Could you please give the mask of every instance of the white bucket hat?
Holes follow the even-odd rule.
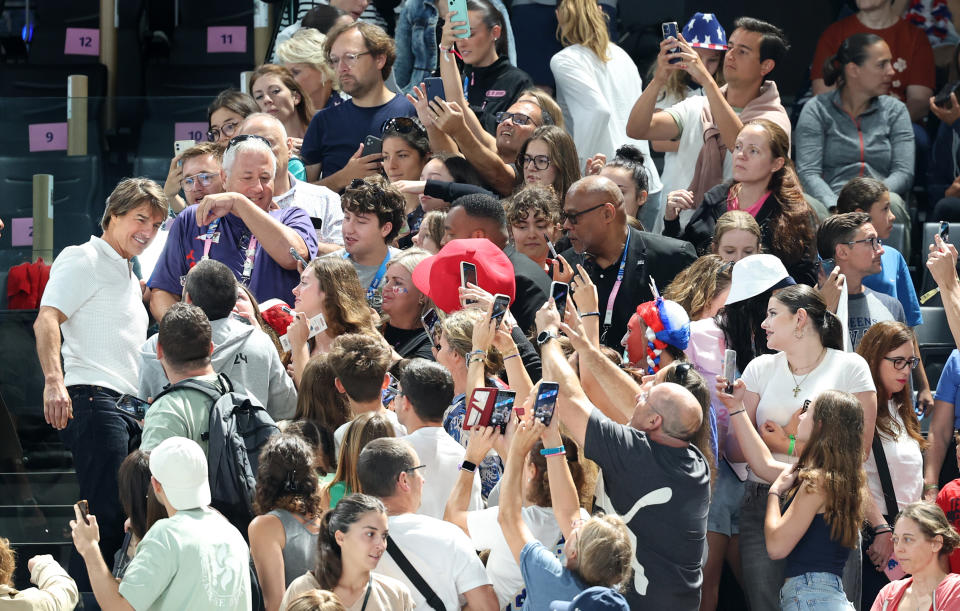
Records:
[[[745,257],[733,265],[731,287],[725,305],[736,303],[755,296],[774,288],[781,288],[796,284],[795,280],[790,276],[780,259],[772,254],[756,254]]]

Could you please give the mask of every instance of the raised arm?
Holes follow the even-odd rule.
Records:
[[[656,140],[672,140],[680,137],[680,130],[675,120],[667,113],[656,110],[656,102],[660,92],[665,85],[670,72],[680,69],[678,64],[670,64],[667,51],[677,46],[677,41],[663,41],[660,45],[660,52],[657,58],[657,68],[653,78],[647,85],[631,110],[626,127],[626,133],[630,138]]]
[[[549,485],[552,510],[565,539],[569,541],[575,520],[579,519],[581,510],[579,496],[568,465],[565,454],[550,454],[546,458]],[[533,422],[534,429],[540,432],[544,448],[554,448],[564,446],[559,430],[558,419],[554,418],[546,429],[538,420]]]
[[[455,102],[463,109],[467,126],[474,135],[483,145],[491,150],[496,151],[496,139],[484,129],[478,118],[469,106],[464,94],[460,71],[453,57],[456,38],[454,30],[462,28],[465,24],[465,17],[457,15],[457,11],[451,11],[447,16],[442,31],[440,46],[440,57],[439,64],[441,77],[443,81],[445,99],[450,102]]]
[[[470,537],[467,517],[469,510],[474,481],[477,476],[475,466],[475,470],[460,469],[454,486],[445,508],[443,519],[460,527]],[[499,432],[496,427],[485,427],[471,431],[464,458],[464,462],[470,462],[478,466],[493,447],[494,441]]]
[[[435,100],[430,102],[431,107],[437,115],[437,123],[443,131],[452,137],[465,157],[477,170],[483,179],[500,194],[505,196],[512,192],[516,176],[513,167],[505,163],[495,151],[486,147],[481,140],[476,137],[467,125],[464,119],[464,111],[459,104],[446,102],[441,100]]]
[[[543,429],[542,425],[531,418],[520,422],[514,434],[510,447],[508,457],[500,484],[501,488],[498,521],[516,562],[519,564],[521,552],[526,544],[536,541],[529,529],[522,519],[522,485],[523,469],[526,455],[530,452]]]
[[[541,346],[541,355],[544,379],[557,382],[559,386],[557,412],[573,438],[582,447],[584,443],[589,415],[594,406],[589,401],[583,391],[575,373],[567,362],[557,341],[552,339]],[[538,331],[548,331],[554,334],[558,332],[560,321],[553,299],[550,298],[537,313],[536,319]]]

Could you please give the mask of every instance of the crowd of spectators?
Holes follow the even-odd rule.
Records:
[[[272,63],[255,67],[246,93],[225,90],[209,105],[209,138],[173,158],[164,186],[144,178],[124,179],[108,197],[99,235],[58,255],[34,327],[44,378],[44,415],[73,455],[82,500],[70,525],[76,552],[66,572],[46,555],[28,560],[34,588],[20,592],[1,584],[0,596],[39,608],[73,608],[80,592],[92,592],[102,609],[640,609],[715,610],[731,597],[754,609],[960,609],[960,484],[940,474],[959,422],[960,352],[953,352],[936,388],[928,382],[914,329],[924,322],[904,253],[885,244],[897,224],[910,236],[915,185],[940,184],[934,220],[960,218],[957,148],[960,104],[952,93],[934,101],[934,46],[959,43],[945,1],[856,0],[857,11],[822,32],[811,67],[813,94],[792,124],[775,79],[791,45],[778,25],[741,15],[726,32],[715,13],[696,13],[663,41],[647,79],[610,32],[617,2],[467,0],[461,16],[447,2],[404,0],[392,15],[365,0],[329,0],[282,30]],[[939,236],[921,247],[955,338],[960,338],[957,250]],[[155,268],[140,282],[131,266],[162,230],[168,234]],[[0,537],[0,584],[13,573],[14,554]],[[930,417],[930,435],[922,436],[917,415]],[[650,150],[666,154],[660,172]]]

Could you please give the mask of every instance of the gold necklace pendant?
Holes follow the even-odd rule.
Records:
[[[801,390],[798,383],[793,389],[793,394],[795,398],[797,398]]]

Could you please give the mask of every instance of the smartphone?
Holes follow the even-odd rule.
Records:
[[[940,226],[938,232],[942,242],[949,242],[949,223],[945,221],[940,221]]]
[[[830,275],[833,270],[835,266],[835,261],[832,259],[818,259],[819,267],[819,273],[822,279],[826,279]]]
[[[457,29],[457,33],[456,36],[461,39],[470,37],[471,33],[467,10],[467,0],[448,0],[448,13],[456,10],[456,14],[452,17],[453,21],[459,21],[466,22],[462,29]],[[448,14],[448,20],[452,18]]]
[[[288,250],[294,259],[302,264],[305,268],[309,263],[297,252],[296,248],[292,247]]]
[[[546,426],[548,426],[552,420],[555,411],[559,388],[559,384],[555,382],[544,381],[540,384],[534,404],[534,417]]]
[[[662,25],[662,31],[663,39],[673,38],[679,40],[679,31],[677,22],[664,22]],[[682,58],[671,58],[668,63],[674,64],[680,62]],[[667,52],[670,54],[680,53],[680,48],[675,48]]]
[[[737,354],[735,350],[727,349],[726,348],[724,356],[724,364],[723,375],[728,383],[725,389],[725,393],[732,394],[733,388],[734,378],[736,374],[736,362]]]
[[[555,301],[556,307],[559,313],[561,321],[564,319],[565,312],[569,291],[569,285],[565,283],[553,281],[551,285],[551,295]]]
[[[515,391],[505,390],[498,390],[496,396],[488,424],[488,426],[499,427],[500,434],[504,434],[512,413],[516,395]]]
[[[382,154],[382,140],[379,138],[371,135],[367,135],[363,142],[363,148],[362,155],[365,156],[375,154],[379,155]]]
[[[423,80],[425,87],[425,94],[428,101],[432,101],[438,97],[443,100],[445,100],[445,92],[442,80],[442,78],[436,77],[428,77]]]
[[[500,321],[505,314],[509,306],[510,302],[509,296],[502,294],[495,294],[491,316],[491,321]]]
[[[461,282],[461,287],[466,288],[468,283],[479,286],[477,283],[477,273],[476,266],[473,264],[462,260],[460,264]],[[464,302],[469,305],[475,303],[477,300],[469,299]]]
[[[90,523],[88,518],[89,512],[89,505],[87,500],[78,500],[77,505],[81,514],[81,516],[86,524]]]
[[[137,420],[143,420],[146,412],[150,404],[146,401],[132,395],[124,394],[116,402],[116,408]]]
[[[960,96],[960,81],[953,81],[946,84],[936,96],[934,99],[934,104],[939,107],[945,109],[949,109],[952,104],[949,96],[954,93]]]
[[[498,389],[491,387],[479,387],[474,389],[466,405],[466,411],[463,423],[462,428],[468,430],[477,427],[484,427],[488,425],[493,409],[493,404],[496,399]]]
[[[436,341],[435,331],[436,327],[440,320],[440,318],[436,308],[432,308],[422,315],[421,320],[423,326],[427,334],[430,338],[432,343]]]
[[[174,152],[175,156],[179,156],[179,155],[195,145],[195,141],[191,140],[177,140],[174,144]]]

